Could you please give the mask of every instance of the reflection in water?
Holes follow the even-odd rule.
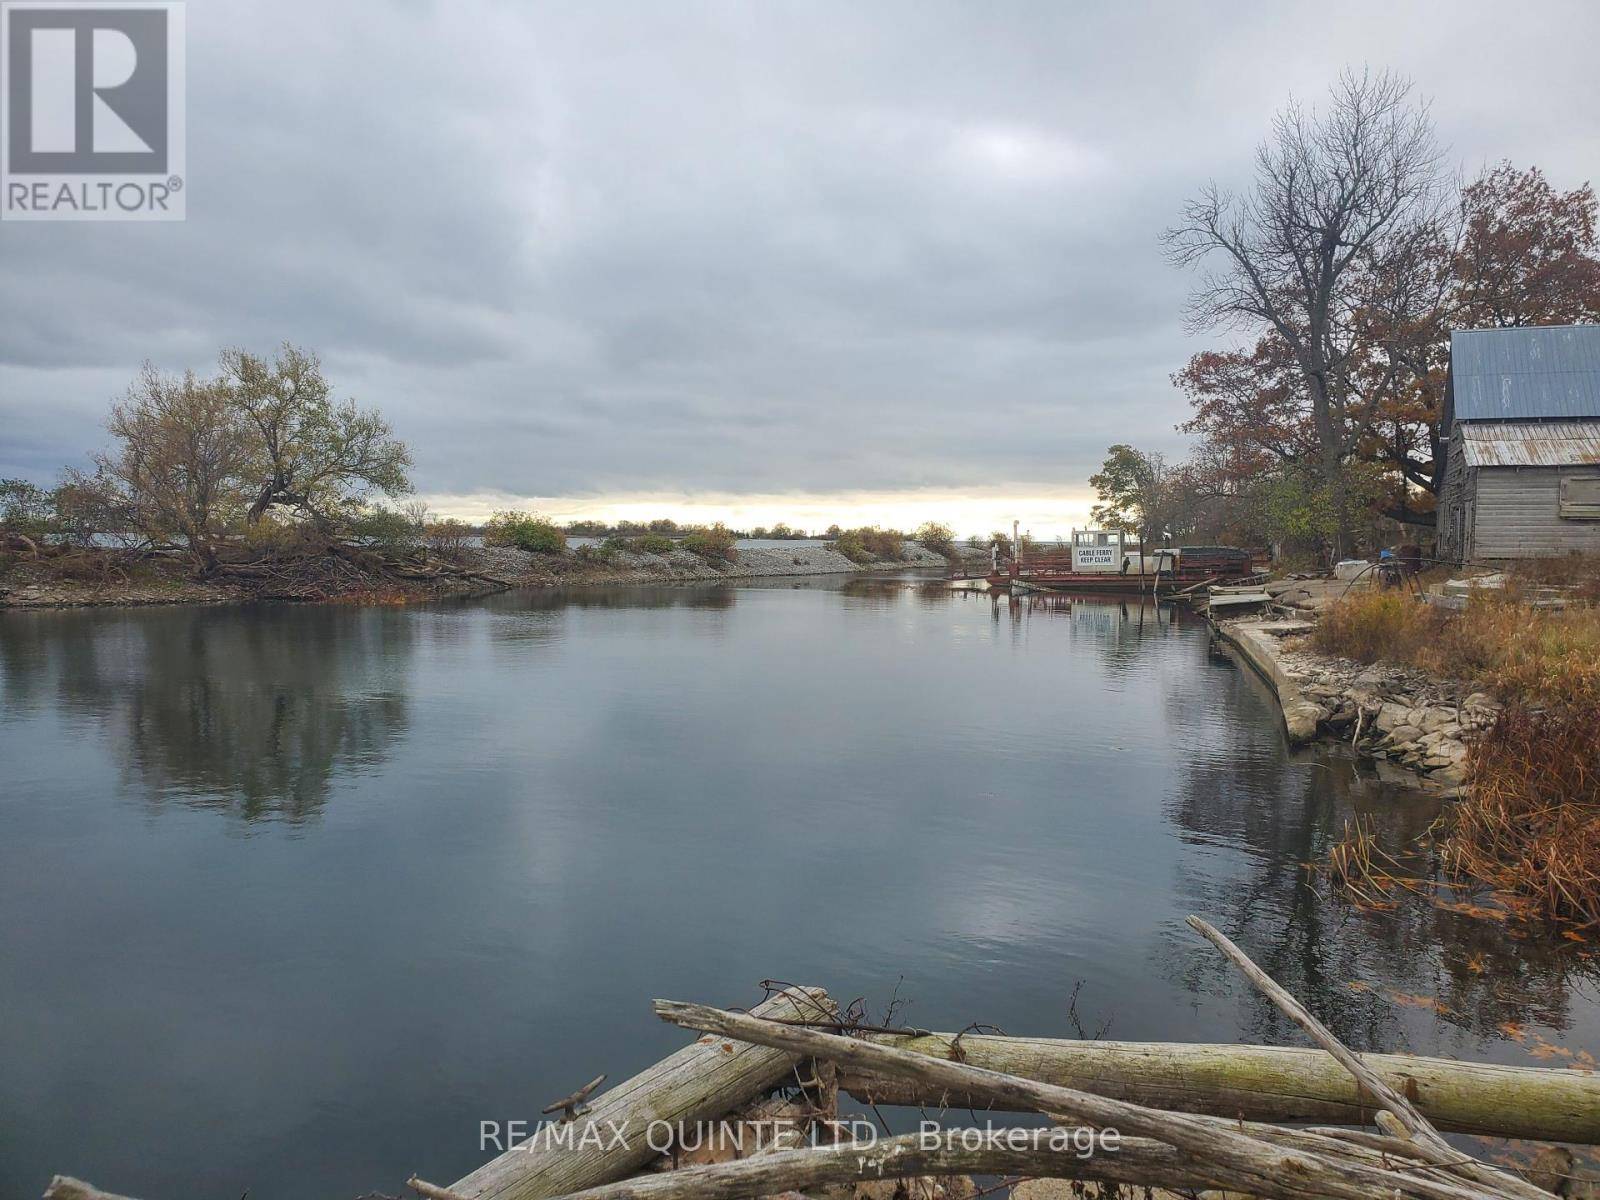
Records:
[[[1345,1041],[1358,1049],[1403,1049],[1407,1035],[1426,1044],[1428,1028],[1449,1028],[1481,1037],[1496,1037],[1503,1023],[1529,1021],[1564,1030],[1574,988],[1593,988],[1600,976],[1593,959],[1572,954],[1573,947],[1468,911],[1447,885],[1427,836],[1445,804],[1437,796],[1408,789],[1342,749],[1323,747],[1304,751],[1297,757],[1312,767],[1298,786],[1289,785],[1281,766],[1257,751],[1272,729],[1232,726],[1228,743],[1190,760],[1169,811],[1174,824],[1199,845],[1241,845],[1249,849],[1236,871],[1209,871],[1203,858],[1185,869],[1188,883],[1216,924]],[[1420,893],[1399,892],[1393,909],[1367,910],[1334,893],[1308,866],[1325,862],[1330,849],[1357,817],[1373,826],[1385,851],[1417,871]],[[1236,980],[1232,967],[1208,950],[1186,947],[1179,975],[1188,991],[1215,993]],[[1267,999],[1247,991],[1245,1027],[1250,1041],[1293,1041],[1295,1029]],[[1217,702],[1190,687],[1172,697],[1173,704]]]
[[[116,744],[131,785],[153,806],[174,798],[188,805],[225,809],[249,822],[267,816],[302,821],[321,808],[335,775],[379,760],[407,729],[405,674],[416,628],[412,614],[391,608],[276,608],[249,613],[187,608],[109,618],[93,613],[31,614],[31,637],[0,637],[1,695],[11,721],[46,703],[102,722]]]
[[[725,586],[662,585],[620,588],[611,586],[533,589],[500,593],[475,602],[488,611],[507,613],[532,612],[559,612],[571,609],[619,609],[626,610],[672,608],[722,610],[734,607],[738,590]]]
[[[1066,997],[1084,979],[1081,1013],[1130,1039],[1298,1040],[1181,920],[1207,914],[1353,1044],[1521,1061],[1498,1027],[1510,1018],[1577,1048],[1600,1037],[1593,961],[1416,898],[1367,914],[1316,894],[1304,875],[1355,812],[1370,814],[1396,853],[1424,833],[1439,805],[1328,751],[1288,754],[1266,687],[1216,650],[1192,614],[1135,597],[989,596],[917,577],[771,580],[752,585],[537,591],[415,609],[275,608],[0,615],[0,972],[0,1195],[39,1194],[52,1171],[70,1168],[136,1195],[240,1194],[361,1193],[403,1168],[452,1179],[478,1163],[477,1120],[525,1117],[528,1098],[561,1094],[603,1069],[621,1078],[679,1043],[639,1013],[645,997],[667,993],[744,1003],[755,979],[780,975],[882,1000],[903,974],[919,1023],[991,1021],[1014,1031],[1070,1037]],[[797,919],[796,897],[824,897]]]

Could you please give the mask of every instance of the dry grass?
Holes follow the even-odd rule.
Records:
[[[1415,892],[1421,890],[1414,873],[1381,847],[1371,822],[1358,815],[1354,821],[1346,821],[1342,837],[1329,851],[1325,874],[1340,892],[1363,907],[1371,909],[1395,908],[1393,897],[1397,888]]]
[[[1600,608],[1580,605],[1560,610],[1528,607],[1521,598],[1546,581],[1530,576],[1515,581],[1505,594],[1476,597],[1460,615],[1432,609],[1401,592],[1358,592],[1330,607],[1312,638],[1317,649],[1366,662],[1395,661],[1475,683],[1496,693],[1507,706],[1498,721],[1470,748],[1471,792],[1452,811],[1444,842],[1445,859],[1455,871],[1522,898],[1538,916],[1600,926]],[[1580,577],[1550,580],[1583,587]]]
[[[1368,663],[1383,661],[1414,663],[1436,635],[1445,618],[1440,611],[1418,602],[1413,594],[1396,590],[1353,591],[1326,609],[1312,635],[1312,644],[1320,651]]]
[[[1600,707],[1535,709],[1514,704],[1472,749],[1473,789],[1453,811],[1444,842],[1445,860],[1455,871],[1527,899],[1539,916],[1600,927]]]
[[[1600,602],[1600,555],[1570,555],[1564,557],[1532,560],[1519,564],[1512,575],[1514,585],[1525,587],[1555,586],[1573,589],[1579,597],[1592,603]]]
[[[1365,662],[1398,662],[1449,677],[1469,680],[1498,693],[1505,701],[1549,705],[1600,705],[1600,609],[1583,605],[1560,610],[1532,608],[1520,602],[1518,590],[1506,594],[1474,597],[1465,612],[1455,614],[1420,603],[1414,596],[1398,591],[1355,592],[1326,609],[1311,641],[1319,651]]]

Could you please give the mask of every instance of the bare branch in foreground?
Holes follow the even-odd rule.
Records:
[[[1473,1182],[1528,1200],[1547,1200],[1548,1194],[1527,1181],[1465,1156],[1450,1146],[1410,1101],[1396,1091],[1337,1038],[1295,998],[1250,959],[1237,945],[1203,919],[1191,914],[1186,923],[1218,948],[1244,975],[1286,1015],[1299,1024],[1318,1045],[1336,1058],[1383,1106],[1399,1126],[1395,1129],[1385,1128],[1385,1132],[1407,1137],[1429,1152],[1434,1162]],[[1389,1123],[1380,1121],[1380,1129]]]

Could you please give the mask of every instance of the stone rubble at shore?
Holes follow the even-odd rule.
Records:
[[[1346,659],[1329,657],[1290,643],[1279,650],[1279,667],[1298,687],[1302,698],[1316,707],[1316,724],[1321,733],[1357,744],[1366,754],[1421,772],[1432,782],[1451,788],[1462,786],[1467,778],[1468,746],[1473,737],[1493,724],[1500,707],[1492,697],[1456,681],[1440,679],[1411,668],[1395,665],[1366,665]]]

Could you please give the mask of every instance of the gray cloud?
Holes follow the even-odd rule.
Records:
[[[1598,174],[1592,124],[1600,93],[1590,61],[1600,18],[1590,5],[1409,7],[1286,5],[1072,7],[1056,4],[499,4],[204,0],[189,9],[189,220],[181,225],[0,225],[0,472],[46,478],[99,443],[103,407],[147,356],[166,368],[205,367],[224,344],[266,349],[285,338],[319,349],[341,390],[382,406],[417,449],[419,488],[434,493],[762,492],[1080,486],[1110,441],[1130,440],[1180,453],[1183,406],[1167,379],[1200,344],[1180,330],[1187,281],[1164,263],[1156,236],[1203,179],[1240,179],[1272,113],[1291,92],[1313,99],[1346,63],[1396,66],[1433,97],[1441,135],[1467,168],[1503,157],[1539,165],[1566,187]]]

